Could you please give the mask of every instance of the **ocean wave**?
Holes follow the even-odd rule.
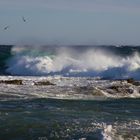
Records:
[[[6,71],[11,74],[14,75],[52,75],[75,76],[100,76],[106,78],[126,78],[131,77],[136,79],[140,79],[139,73],[140,71],[140,56],[139,51],[133,48],[131,48],[132,49],[132,53],[130,54],[130,48],[125,48],[124,49],[121,54],[121,48],[117,47],[115,49],[103,47],[85,47],[87,46],[80,48],[76,47],[54,46],[45,47],[25,46],[15,46],[12,50],[13,57],[6,63],[8,67]],[[128,49],[128,53],[126,53],[127,51]]]

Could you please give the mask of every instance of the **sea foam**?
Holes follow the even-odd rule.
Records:
[[[87,48],[85,47],[81,52],[80,50],[80,46],[78,50],[73,47],[52,47],[54,48],[49,47],[45,47],[15,46],[12,51],[13,55],[13,56],[7,63],[8,67],[7,72],[8,72],[15,75],[55,75],[76,76],[74,75],[83,76],[97,76],[106,77],[113,78],[111,77],[118,78],[124,78],[131,77],[139,79],[138,75],[140,68],[140,57],[139,52],[134,52],[133,54],[129,55],[118,55],[114,52],[96,47]]]

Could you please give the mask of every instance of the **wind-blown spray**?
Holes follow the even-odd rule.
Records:
[[[15,46],[12,50],[13,56],[7,63],[8,67],[7,72],[8,72],[15,75],[54,75],[56,74],[68,76],[98,76],[112,78],[119,78],[132,77],[137,78],[139,72],[140,66],[140,57],[139,52],[135,52],[130,55],[116,55],[114,51],[105,48],[97,47],[85,47],[81,49],[80,46],[78,47],[52,46],[42,46],[44,47],[36,46]]]

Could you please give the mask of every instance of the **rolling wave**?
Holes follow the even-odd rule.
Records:
[[[10,60],[8,56],[7,55],[8,60],[5,65],[7,66],[5,71],[10,74],[13,75],[34,75],[38,76],[42,75],[52,75],[75,76],[99,76],[103,78],[109,78],[113,79],[124,78],[128,78],[130,77],[136,79],[140,79],[139,73],[140,71],[140,47],[126,46],[117,47],[115,46],[15,46],[11,48]]]

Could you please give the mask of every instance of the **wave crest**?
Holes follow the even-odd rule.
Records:
[[[67,47],[30,47],[28,46],[20,47],[17,46],[12,49],[14,55],[13,56],[7,63],[8,67],[7,72],[10,72],[11,74],[22,75],[52,75],[56,74],[74,76],[95,76],[119,78],[129,77],[138,78],[138,73],[140,69],[140,56],[138,52],[133,53],[132,55],[126,56],[117,55],[113,52],[103,49],[99,48],[99,49],[93,47],[93,48],[86,48],[80,52],[80,48],[78,49]]]

